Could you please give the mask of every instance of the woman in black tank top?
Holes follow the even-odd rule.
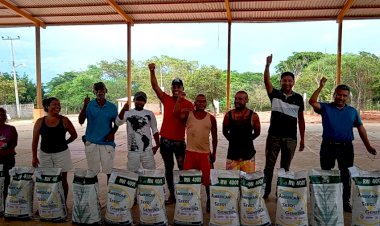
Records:
[[[32,163],[33,167],[47,167],[62,168],[62,181],[65,197],[67,198],[68,191],[67,174],[67,170],[64,166],[58,165],[66,161],[55,162],[54,154],[62,152],[67,151],[69,152],[68,148],[68,144],[75,140],[77,137],[77,133],[72,123],[67,117],[60,115],[61,108],[60,103],[58,99],[53,97],[44,100],[43,103],[44,111],[47,112],[47,115],[38,119],[35,124],[33,130],[32,153]],[[49,165],[45,166],[46,163],[42,162],[40,165],[40,161],[37,155],[37,151],[40,135],[41,137],[41,143],[40,148],[41,152],[48,154],[49,162],[53,162],[53,166]],[[66,140],[66,132],[70,133],[70,137]],[[66,159],[69,161],[71,166],[71,159]]]

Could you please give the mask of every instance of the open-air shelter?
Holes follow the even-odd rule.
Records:
[[[128,82],[127,91],[129,98],[131,94],[131,27],[140,24],[163,23],[200,23],[225,22],[228,27],[227,78],[226,90],[227,106],[229,106],[230,86],[231,23],[268,23],[310,21],[336,20],[338,26],[336,84],[340,83],[342,40],[342,29],[344,20],[372,19],[380,19],[380,0],[58,0],[0,0],[0,27],[20,27],[35,26],[35,32],[37,99],[37,107],[34,112],[35,118],[42,116],[41,71],[40,29],[50,26],[73,25],[94,25],[117,24],[126,24],[128,29],[127,40],[127,76]]]

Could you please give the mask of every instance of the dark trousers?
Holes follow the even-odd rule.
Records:
[[[266,148],[265,153],[266,159],[264,171],[264,176],[266,185],[265,188],[265,194],[269,195],[271,191],[272,180],[273,178],[273,173],[280,150],[281,152],[281,156],[280,167],[283,168],[287,171],[289,170],[292,159],[294,155],[297,144],[297,140],[292,138],[280,137],[268,135],[266,142]]]
[[[179,170],[183,169],[184,160],[185,156],[185,152],[186,146],[184,141],[177,141],[171,140],[161,137],[160,142],[160,152],[162,156],[165,167],[165,175],[167,183],[167,185],[171,195],[174,195],[174,186],[173,177],[174,161],[173,155],[174,153],[176,159]]]
[[[335,165],[335,161],[337,160],[343,186],[343,203],[349,203],[351,194],[351,181],[350,174],[348,168],[353,166],[354,160],[354,153],[353,146],[351,142],[345,143],[340,143],[329,141],[322,141],[320,152],[320,165],[323,170],[329,170],[333,169]]]
[[[4,178],[4,187],[3,194],[4,208],[5,206],[5,201],[8,194],[8,188],[10,183],[10,179],[9,170],[13,168],[15,165],[15,156],[13,155],[10,155],[6,156],[0,157],[0,164],[4,165],[3,166]]]

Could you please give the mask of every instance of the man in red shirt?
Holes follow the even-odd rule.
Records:
[[[171,96],[164,92],[162,90],[158,84],[155,74],[155,63],[149,64],[151,85],[157,96],[164,106],[163,113],[163,120],[160,132],[160,150],[165,166],[165,175],[168,188],[170,192],[169,198],[164,202],[167,204],[171,204],[175,202],[174,187],[173,176],[174,162],[173,153],[175,156],[179,170],[183,169],[186,145],[185,142],[185,123],[184,121],[174,117],[173,111],[177,99],[180,92],[184,91],[183,83],[181,79],[177,78],[172,81],[172,88],[171,86],[172,96]],[[191,111],[195,108],[193,105],[188,99],[181,99],[180,104],[181,111]]]

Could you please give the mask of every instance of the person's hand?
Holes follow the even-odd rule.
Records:
[[[128,102],[126,102],[123,107],[122,110],[127,111],[129,110],[129,106]]]
[[[178,97],[180,98],[177,98],[181,100],[185,99],[186,95],[187,94],[183,91],[178,91]]]
[[[266,61],[266,65],[268,65],[269,66],[272,62],[272,54],[268,56],[267,55]]]
[[[375,155],[377,155],[377,153],[376,149],[371,146],[368,148],[367,149],[367,150],[370,154]]]
[[[322,77],[320,81],[319,87],[320,86],[322,89],[324,87],[327,80],[327,78],[323,77]]]
[[[114,133],[109,133],[106,137],[105,141],[107,142],[112,141],[114,141]]]
[[[155,63],[150,63],[148,66],[150,71],[154,71],[155,69]]]
[[[88,95],[87,95],[85,99],[84,100],[84,106],[87,106],[90,101],[90,99]]]
[[[32,166],[36,168],[36,166],[37,168],[40,163],[38,158],[37,157],[33,157],[32,160]]]
[[[154,156],[156,154],[160,146],[158,145],[157,145],[152,148]]]
[[[215,152],[213,154],[212,152],[209,156],[210,163],[212,163],[212,164],[216,161],[216,157]]]
[[[305,147],[304,142],[304,140],[301,140],[300,142],[299,151],[302,152],[303,151]]]

